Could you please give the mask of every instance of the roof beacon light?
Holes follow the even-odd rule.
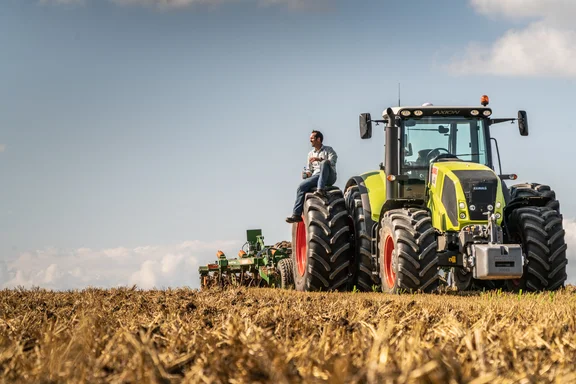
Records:
[[[483,106],[487,106],[489,103],[489,97],[487,95],[483,95],[481,98],[481,103]]]

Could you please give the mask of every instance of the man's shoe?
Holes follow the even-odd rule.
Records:
[[[326,198],[327,196],[327,194],[325,190],[323,189],[317,189],[313,194],[316,196],[323,198]]]
[[[301,216],[293,215],[286,218],[286,220],[287,223],[292,223],[299,222],[303,221]]]

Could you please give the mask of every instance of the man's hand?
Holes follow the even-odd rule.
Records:
[[[313,157],[312,159],[311,157],[309,161],[311,162],[318,161],[322,161],[322,159],[317,157]]]

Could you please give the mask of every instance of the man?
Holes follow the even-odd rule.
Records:
[[[336,182],[337,176],[336,167],[337,155],[332,147],[323,145],[323,134],[319,131],[315,130],[311,132],[310,141],[313,148],[308,154],[308,165],[306,173],[302,175],[305,180],[298,186],[296,201],[293,210],[293,215],[285,219],[287,223],[302,222],[302,214],[305,194],[315,187],[318,189],[313,193],[320,197],[326,197],[325,186],[332,186]]]

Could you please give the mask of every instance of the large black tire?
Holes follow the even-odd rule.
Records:
[[[280,274],[280,288],[285,289],[293,288],[294,284],[294,277],[293,272],[294,266],[292,258],[287,258],[279,261],[277,266]]]
[[[350,230],[345,203],[341,190],[336,187],[329,187],[327,191],[327,198],[318,197],[311,193],[307,193],[304,205],[303,216],[304,222],[293,223],[292,238],[292,258],[294,262],[294,279],[296,291],[345,291],[349,289],[351,252],[350,241]]]
[[[382,215],[378,249],[379,255],[380,272],[383,291],[392,293],[413,292],[419,291],[427,293],[435,291],[439,284],[440,277],[438,273],[437,242],[429,211],[417,208],[403,208],[389,211]]]
[[[517,208],[511,213],[509,221],[512,240],[522,245],[524,255],[528,262],[524,267],[524,273],[521,279],[507,281],[508,288],[513,291],[531,291],[556,290],[563,287],[567,277],[566,269],[567,263],[565,233],[561,215],[551,207],[536,207],[530,206]]]
[[[555,191],[554,191],[547,185],[536,183],[524,183],[510,186],[510,203],[517,199],[525,197],[545,197],[551,199],[546,204],[546,206],[555,210],[560,213],[560,204],[556,197]]]
[[[352,228],[353,238],[352,244],[353,250],[353,259],[354,261],[352,283],[351,284],[361,291],[372,291],[374,285],[379,288],[380,282],[379,276],[372,273],[375,269],[371,253],[371,237],[366,226],[365,213],[362,205],[361,194],[357,185],[352,185],[346,190],[345,197],[346,205]]]

